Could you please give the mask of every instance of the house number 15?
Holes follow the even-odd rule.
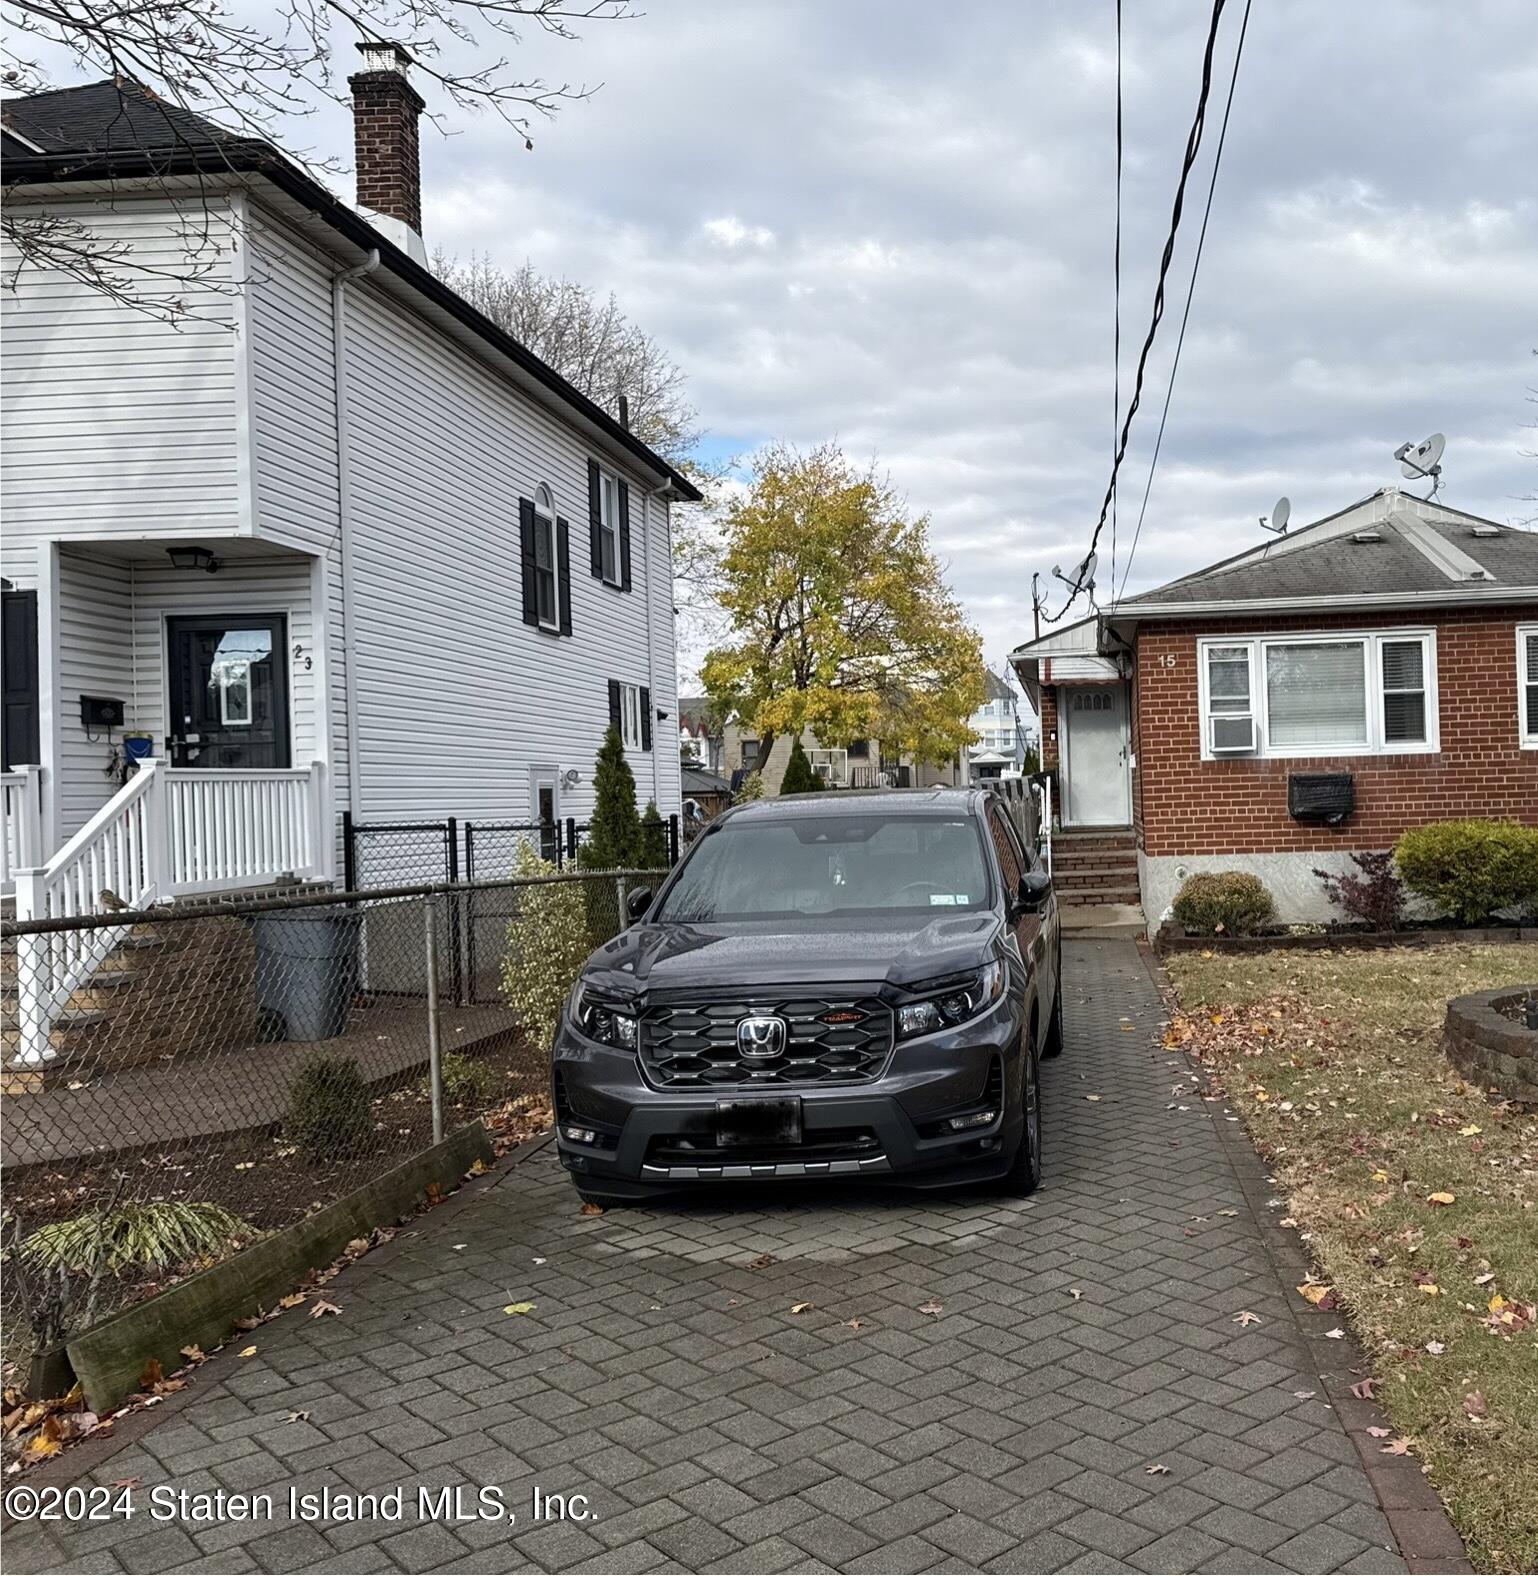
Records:
[[[1159,659],[1159,665],[1166,669],[1174,669],[1177,665],[1177,655],[1173,653],[1167,653],[1161,655]]]

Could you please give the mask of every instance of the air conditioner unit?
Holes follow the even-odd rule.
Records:
[[[1231,714],[1210,716],[1210,747],[1213,754],[1236,754],[1253,753],[1257,748],[1254,716],[1250,714]]]

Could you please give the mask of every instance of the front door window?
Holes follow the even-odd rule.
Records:
[[[168,624],[170,726],[169,747],[173,765],[209,769],[275,768],[289,766],[289,713],[285,663],[286,625],[281,614],[252,617],[174,618]]]

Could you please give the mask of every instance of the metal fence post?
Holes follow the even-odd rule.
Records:
[[[670,867],[678,863],[680,848],[680,818],[676,813],[670,815],[668,819],[669,861]]]
[[[344,890],[349,892],[357,890],[356,830],[354,824],[353,812],[348,808],[342,812],[343,857],[344,865]]]
[[[424,921],[429,1069],[433,1142],[437,1144],[443,1141],[443,1098],[440,1041],[440,1017],[438,975],[439,954],[436,918],[437,900],[433,895],[424,899]]]
[[[565,824],[566,832],[567,857],[575,863],[577,855],[577,842],[576,825],[574,817],[567,816]]]

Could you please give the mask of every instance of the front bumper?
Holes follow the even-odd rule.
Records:
[[[781,1084],[763,1089],[765,1097],[801,1097],[800,1144],[722,1149],[717,1146],[717,1098],[751,1098],[755,1092],[732,1086],[699,1091],[654,1088],[642,1078],[635,1055],[591,1042],[563,1023],[553,1048],[558,1150],[562,1164],[598,1192],[637,1197],[714,1182],[850,1180],[871,1179],[934,1187],[997,1177],[1009,1168],[1021,1127],[1019,1015],[1007,1001],[970,1025],[897,1046],[881,1076],[868,1082],[832,1086]],[[956,1133],[943,1130],[947,1117],[996,1104],[1001,1114],[988,1126]],[[592,1130],[594,1143],[573,1142],[562,1131],[570,1125]]]

